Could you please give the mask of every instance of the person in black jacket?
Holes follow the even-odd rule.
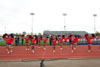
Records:
[[[17,35],[15,38],[15,43],[17,47],[19,44],[19,37]]]

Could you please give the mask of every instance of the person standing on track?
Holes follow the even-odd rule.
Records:
[[[71,44],[71,39],[73,35],[70,33],[68,37],[69,41],[69,44]]]
[[[74,42],[74,50],[76,50],[78,39],[77,35],[76,37],[75,35]]]
[[[54,38],[53,37],[52,43],[53,49],[53,53],[57,52],[55,51],[56,45],[57,40]]]
[[[14,38],[13,39],[10,35],[11,41],[11,48],[13,48],[13,44]]]
[[[67,34],[64,39],[64,44],[67,45],[67,41],[68,39]]]
[[[5,38],[2,39],[6,41],[6,47],[8,52],[9,53],[7,54],[12,53],[11,42],[12,44],[11,36],[10,38],[8,34]]]
[[[91,39],[95,38],[92,36],[90,38],[88,34],[85,34],[85,37],[87,41],[88,47],[88,51],[90,54],[91,50]]]
[[[17,47],[19,44],[19,36],[15,36],[15,43]]]
[[[22,33],[21,38],[22,46],[24,43],[24,33],[23,35]]]
[[[63,48],[63,40],[61,35],[59,39],[60,45],[60,50],[64,49]]]
[[[43,40],[44,51],[45,49],[46,51],[46,43],[48,39],[44,37],[42,40]]]
[[[70,40],[71,42],[72,54],[74,51],[74,45],[75,39],[74,41],[75,37],[73,36],[72,35]]]
[[[13,44],[14,38],[14,34],[11,34],[9,35],[11,39],[11,48],[13,48]]]
[[[49,35],[49,43],[51,47],[52,45],[53,35]]]
[[[41,40],[39,36],[38,38],[38,45],[40,49],[41,47],[40,48],[41,45]]]
[[[32,48],[31,46],[32,50],[32,53],[35,53],[35,46],[34,48],[35,44],[35,40],[37,40],[33,37],[32,36],[31,42]]]
[[[25,48],[26,52],[28,50],[29,52],[29,39],[30,41],[29,36],[28,36],[23,39],[25,39],[26,49]]]

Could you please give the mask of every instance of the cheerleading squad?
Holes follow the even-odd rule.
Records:
[[[35,36],[30,36],[32,37],[28,36],[25,36],[27,37],[23,36],[22,39],[25,40],[26,49],[24,50],[29,51],[30,50],[29,45],[29,41],[31,41],[31,47],[32,53],[35,53],[35,49],[36,41],[38,41],[38,47],[41,48],[41,40],[43,40],[43,44],[44,50],[46,50],[46,46],[48,38],[50,40],[51,37],[51,41],[53,48],[53,53],[57,52],[56,51],[55,48],[56,50],[56,46],[57,42],[58,42],[60,46],[60,50],[64,49],[63,48],[63,44],[67,46],[68,42],[67,43],[68,39],[71,45],[72,50],[72,54],[73,53],[77,46],[78,40],[80,37],[79,37],[72,35],[68,35],[70,36],[65,35],[64,37],[62,36],[58,36],[56,39],[56,37],[52,35],[53,36],[48,37],[44,37],[40,38],[41,37],[35,38]],[[12,53],[13,46],[11,45],[13,45],[13,41],[16,40],[11,36],[7,35],[3,37],[3,40],[7,41],[6,42],[6,46],[8,54],[11,53]],[[92,44],[91,39],[93,39],[95,38],[95,36],[90,36],[87,34],[83,35],[85,36],[86,41],[88,45],[88,52],[91,52],[91,42]]]

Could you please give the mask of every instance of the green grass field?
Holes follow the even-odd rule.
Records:
[[[0,41],[0,46],[6,46],[6,45],[5,41]],[[24,46],[25,46],[25,41],[24,39],[24,44],[22,45],[21,40],[19,40],[19,46]],[[13,46],[16,46],[15,41],[13,42]],[[43,41],[41,39],[41,45],[43,45]],[[47,40],[47,45],[49,45],[49,40]],[[31,45],[31,41],[30,40],[29,45]],[[55,45],[60,45],[58,43]],[[36,43],[36,45],[37,45],[37,44]]]
[[[0,41],[0,46],[5,46],[6,45],[5,41]],[[19,40],[19,46],[25,46],[25,41],[24,39],[24,44],[21,43],[21,40]],[[15,41],[13,42],[13,46],[16,46]],[[43,45],[43,40],[41,40],[41,45]],[[49,40],[47,40],[47,45],[49,45]],[[31,45],[31,41],[29,41],[29,45]],[[98,41],[91,41],[95,43]],[[84,42],[80,40],[79,40],[79,42]],[[56,45],[59,45],[57,41]],[[37,43],[36,45],[38,45]],[[68,43],[67,45],[69,45]]]

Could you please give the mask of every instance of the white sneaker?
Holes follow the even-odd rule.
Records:
[[[8,55],[10,53],[8,50]]]
[[[27,51],[29,49],[26,48],[25,50]]]
[[[72,49],[72,54],[74,52]]]
[[[28,48],[27,50],[29,51],[31,49]]]
[[[46,50],[46,48],[43,49]]]
[[[76,47],[74,47],[74,50],[76,50]]]
[[[37,47],[40,48],[42,47]]]
[[[34,49],[33,51],[32,49],[32,53],[35,53]]]
[[[7,49],[6,49],[7,51],[9,50]]]
[[[9,51],[12,53],[12,50]]]
[[[60,48],[61,51],[63,48]]]
[[[88,54],[89,53],[92,51],[88,50]]]
[[[57,51],[53,50],[53,54],[54,53]]]

